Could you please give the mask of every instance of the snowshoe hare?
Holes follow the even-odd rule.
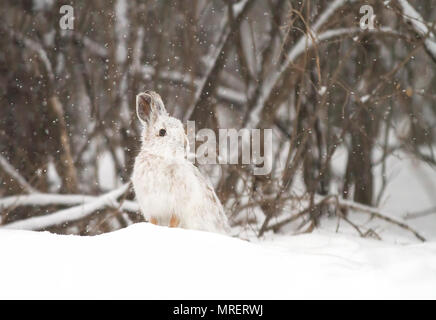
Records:
[[[182,124],[179,120],[168,115],[160,95],[152,91],[146,91],[137,95],[136,100],[136,107],[137,115],[143,126],[141,150],[136,158],[132,178],[133,186],[143,215],[148,221],[159,225],[201,230],[222,233],[228,233],[229,229],[228,222],[222,206],[211,185],[194,165],[185,158],[189,148],[189,143]]]

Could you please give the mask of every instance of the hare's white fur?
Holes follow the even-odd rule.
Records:
[[[143,215],[147,219],[156,219],[159,225],[169,225],[172,215],[176,216],[180,222],[178,227],[224,233],[229,232],[228,222],[222,206],[211,185],[193,164],[186,159],[189,146],[187,138],[182,124],[179,120],[169,116],[159,95],[151,90],[137,95],[137,114],[143,125],[141,150],[136,158],[132,178],[135,193]],[[163,137],[159,133],[162,128],[166,133]]]

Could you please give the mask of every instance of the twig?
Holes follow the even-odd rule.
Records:
[[[433,207],[420,211],[412,213],[407,213],[404,217],[404,219],[414,219],[422,217],[433,214],[436,214],[436,207]]]
[[[408,225],[401,219],[388,214],[381,211],[376,208],[371,207],[347,200],[341,198],[337,198],[337,205],[343,208],[348,208],[356,210],[365,213],[373,215],[378,218],[399,226],[400,227],[411,232],[420,240],[424,242],[426,239],[415,230]]]
[[[38,190],[37,190],[30,185],[24,178],[1,154],[0,156],[0,167],[20,185],[26,192],[30,194],[34,193],[38,193]]]
[[[433,33],[432,33],[430,28],[428,28],[425,22],[420,14],[411,6],[407,0],[397,0],[397,2],[400,6],[403,12],[403,17],[406,22],[410,22],[411,25],[416,34],[417,34],[424,39],[424,46],[427,52],[434,62],[436,62],[436,40]]]
[[[304,52],[313,45],[313,43],[308,35],[302,35],[295,45],[289,51],[286,56],[285,62],[281,64],[278,71],[273,73],[264,83],[257,98],[249,120],[247,124],[248,127],[255,127],[260,118],[260,114],[265,104],[269,99],[283,75],[289,68],[298,56]],[[314,24],[311,31],[316,37],[320,29],[325,23],[336,11],[347,3],[351,3],[355,0],[336,0],[330,3]]]
[[[270,226],[266,226],[264,230],[272,230],[276,231],[283,227],[283,226],[292,222],[305,215],[311,211],[311,209],[315,210],[314,209],[321,206],[326,203],[330,200],[330,197],[327,197],[313,206],[309,206],[296,214],[295,214],[290,217]]]
[[[229,16],[225,17],[221,23],[221,34],[217,43],[212,51],[206,59],[208,64],[206,73],[202,79],[201,84],[197,87],[194,99],[194,102],[185,115],[184,120],[189,120],[197,109],[209,95],[211,91],[211,84],[212,80],[217,74],[221,68],[220,58],[223,59],[223,52],[229,42],[232,33],[240,24],[244,15],[254,2],[253,0],[244,0],[230,7],[234,16],[232,24]]]
[[[355,210],[364,213],[370,214],[380,219],[384,220],[388,222],[396,225],[412,233],[420,240],[424,242],[426,239],[419,233],[411,227],[402,219],[381,211],[379,209],[368,206],[348,200],[341,198],[336,195],[332,195],[322,196],[317,195],[315,198],[315,204],[311,207],[309,206],[297,214],[290,217],[274,225],[270,226],[265,225],[263,230],[277,230],[287,224],[294,221],[300,217],[308,213],[311,208],[318,207],[325,204],[329,203],[341,208],[347,208]]]

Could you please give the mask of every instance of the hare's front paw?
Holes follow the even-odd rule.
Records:
[[[169,227],[173,228],[174,227],[178,227],[180,223],[180,220],[177,215],[173,214],[172,214],[170,219],[169,226]]]

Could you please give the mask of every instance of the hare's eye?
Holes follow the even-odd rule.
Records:
[[[159,137],[160,136],[162,137],[166,135],[166,130],[164,129],[160,129],[159,133]]]

